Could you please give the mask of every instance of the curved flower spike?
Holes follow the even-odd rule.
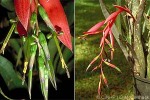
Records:
[[[89,65],[86,70],[88,70],[93,63],[99,58],[101,59],[101,62],[99,66],[100,66],[101,71],[100,76],[100,80],[98,88],[98,93],[100,96],[101,88],[101,80],[103,79],[104,82],[106,86],[108,86],[107,81],[104,75],[102,68],[102,63],[104,63],[109,66],[119,71],[120,72],[122,71],[117,67],[109,62],[108,63],[105,59],[104,61],[103,53],[106,53],[104,49],[105,45],[105,43],[108,44],[111,50],[110,54],[111,58],[111,60],[113,59],[114,47],[114,39],[113,34],[111,29],[113,25],[114,24],[117,17],[121,12],[126,11],[124,12],[129,13],[134,20],[135,22],[135,19],[131,12],[130,11],[127,7],[117,6],[119,5],[114,5],[114,7],[118,8],[118,10],[114,12],[110,15],[109,15],[107,19],[103,21],[98,23],[95,25],[90,29],[86,32],[84,32],[85,34],[83,35],[96,34],[100,31],[97,30],[105,24],[106,24],[106,25],[102,31],[103,35],[100,41],[100,45],[101,49],[100,54],[93,59]],[[92,71],[96,70],[99,67],[95,67]]]

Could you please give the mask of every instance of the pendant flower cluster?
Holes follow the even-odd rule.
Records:
[[[100,58],[101,60],[99,65],[95,67],[94,67],[92,71],[96,70],[96,69],[100,68],[100,79],[98,89],[98,93],[100,96],[101,92],[102,79],[107,87],[108,86],[107,79],[106,79],[104,74],[103,71],[103,63],[113,68],[114,68],[120,72],[122,71],[117,67],[109,62],[112,60],[113,60],[114,48],[114,37],[112,31],[112,27],[115,22],[117,17],[120,13],[125,12],[131,15],[132,18],[134,19],[134,18],[130,11],[127,7],[117,6],[119,5],[114,5],[115,8],[117,8],[117,11],[116,11],[111,14],[110,15],[107,19],[100,22],[95,25],[86,32],[83,33],[85,34],[80,37],[86,37],[88,35],[93,35],[97,34],[102,33],[103,35],[100,41],[100,46],[101,50],[98,56],[95,57],[91,62],[87,68],[86,71],[90,68],[93,63]],[[108,51],[105,51],[106,44],[107,45],[108,45],[110,49],[110,61],[109,58],[107,56]],[[103,30],[99,30],[105,23],[106,25]],[[105,54],[105,59],[104,57]]]

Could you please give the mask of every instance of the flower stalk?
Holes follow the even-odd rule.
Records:
[[[3,53],[4,54],[5,47],[6,47],[13,32],[15,28],[16,23],[13,23],[6,37],[0,50],[0,54]]]

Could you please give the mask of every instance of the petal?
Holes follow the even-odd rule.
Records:
[[[27,30],[29,17],[30,13],[29,15],[30,11],[30,0],[14,0],[14,4],[16,13],[19,20],[27,32]]]
[[[49,18],[50,18],[51,21],[53,25],[58,33],[61,32],[63,32],[63,34],[58,36],[58,39],[67,47],[71,50],[72,50],[71,36],[69,27],[67,19],[63,8],[60,2],[60,0],[39,0],[40,4],[43,6],[47,13]]]

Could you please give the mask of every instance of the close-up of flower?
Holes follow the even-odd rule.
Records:
[[[7,86],[10,90],[5,90],[0,84],[1,93],[4,98],[11,99],[22,99],[26,98],[33,99],[38,99],[43,98],[46,100],[49,98],[64,99],[74,99],[73,93],[74,95],[73,88],[73,83],[74,78],[73,73],[73,46],[72,41],[73,33],[73,28],[71,29],[74,22],[67,19],[69,18],[73,20],[74,10],[74,1],[68,1],[54,0],[56,1],[48,0],[5,0],[1,1],[0,0],[2,9],[1,13],[7,13],[1,18],[7,18],[11,26],[6,37],[1,41],[2,43],[0,51],[1,57],[0,61],[4,63],[0,63],[0,73]],[[28,90],[28,96],[24,96],[26,92],[21,95],[15,96],[10,92],[13,90],[18,92],[18,88],[23,88]],[[11,75],[6,77],[7,72],[5,69],[11,67],[12,69],[10,73]],[[62,92],[60,92],[64,89],[69,92],[70,96]],[[11,64],[6,67],[7,68],[3,68],[5,64],[9,62]],[[9,52],[13,59],[9,61]],[[7,28],[8,27],[2,27],[0,30]],[[66,89],[64,88],[70,86],[70,89]],[[38,90],[40,95],[36,95]],[[36,87],[40,87],[39,89],[35,89]],[[52,93],[48,91],[56,91]],[[12,83],[12,86],[8,85]],[[6,71],[6,73],[1,72]],[[10,50],[12,47],[12,51]],[[1,83],[2,85],[5,83]],[[9,77],[10,79],[6,78]],[[7,93],[5,92],[10,91]]]

